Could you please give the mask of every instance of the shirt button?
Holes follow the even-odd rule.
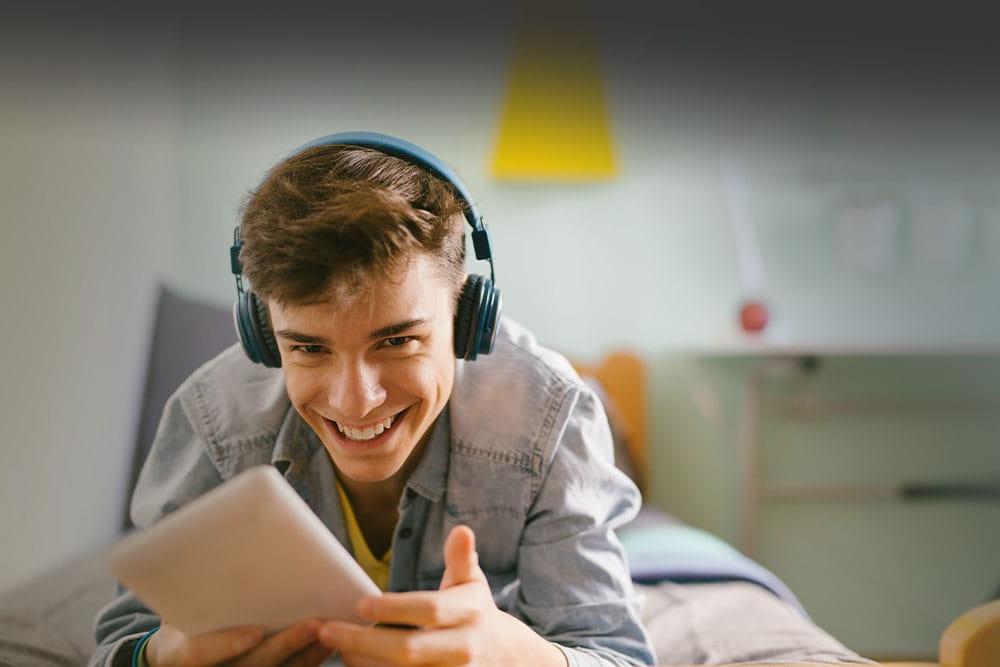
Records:
[[[411,537],[413,533],[413,529],[409,527],[405,527],[400,530],[399,535],[401,539],[407,539]]]

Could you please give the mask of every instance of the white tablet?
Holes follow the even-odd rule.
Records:
[[[378,588],[314,513],[272,466],[257,466],[246,471],[177,510],[148,529],[126,537],[112,549],[108,561],[111,572],[164,620],[190,636],[244,624],[259,625],[272,632],[309,617],[370,624],[356,615],[355,604],[361,596],[381,595]]]

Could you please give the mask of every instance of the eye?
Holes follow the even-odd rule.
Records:
[[[391,337],[383,340],[380,344],[381,347],[388,348],[397,348],[401,347],[413,339],[409,336],[398,336],[396,337]]]
[[[314,355],[321,354],[324,350],[323,346],[319,345],[294,345],[290,347],[290,352],[295,352],[299,351],[309,355]]]

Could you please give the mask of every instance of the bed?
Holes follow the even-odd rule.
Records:
[[[852,659],[852,653],[809,621],[794,596],[776,577],[718,539],[651,508],[644,508],[638,518],[620,531],[642,604],[642,617],[663,665],[714,664],[741,662],[832,662]],[[0,595],[0,667],[73,666],[85,665],[93,648],[92,622],[97,612],[112,596],[113,581],[105,570],[103,549],[45,573]],[[229,309],[196,303],[165,290],[161,291],[148,362],[146,387],[136,440],[134,474],[144,457],[168,395],[195,367],[234,341]],[[581,375],[603,397],[615,439],[616,461],[644,489],[649,483],[644,364],[635,354],[614,353],[595,364],[575,363]],[[996,667],[1000,662],[1000,608],[997,603],[971,611],[951,626],[942,641],[942,665],[949,667]],[[130,527],[123,507],[123,531]]]

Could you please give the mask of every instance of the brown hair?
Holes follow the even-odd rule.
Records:
[[[372,149],[329,144],[305,150],[273,166],[263,183],[248,195],[241,212],[241,233],[244,243],[240,256],[245,275],[258,297],[299,305],[317,301],[334,288],[347,297],[363,289],[365,280],[397,269],[419,251],[433,258],[442,279],[453,282],[457,297],[464,269],[464,201],[457,197],[451,186],[420,167]]]

